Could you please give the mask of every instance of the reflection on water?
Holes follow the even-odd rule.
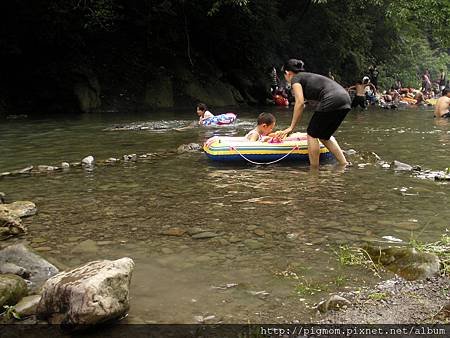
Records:
[[[388,238],[436,240],[447,226],[450,210],[435,205],[448,205],[447,185],[413,178],[407,173],[396,173],[371,164],[339,170],[332,164],[323,165],[319,171],[311,172],[307,166],[299,164],[277,164],[272,166],[232,165],[211,164],[201,152],[172,155],[141,162],[96,168],[89,172],[77,169],[40,176],[6,178],[0,181],[0,189],[12,200],[33,200],[38,206],[40,214],[25,220],[30,232],[24,238],[43,255],[70,267],[95,259],[129,256],[137,262],[132,284],[132,307],[128,321],[133,322],[195,322],[205,318],[210,322],[265,322],[306,321],[314,314],[310,307],[327,293],[343,288],[336,280],[345,280],[347,285],[360,285],[373,279],[367,272],[339,266],[333,251],[341,244],[353,244],[365,241],[384,241]],[[61,160],[74,161],[91,154],[100,159],[131,153],[168,152],[185,143],[202,142],[213,134],[242,135],[251,128],[259,111],[242,111],[236,125],[221,129],[190,128],[180,132],[173,130],[179,122],[190,123],[189,117],[172,114],[148,118],[157,129],[109,132],[105,128],[147,120],[141,116],[114,118],[101,117],[76,120],[7,122],[0,126],[2,153],[0,171],[20,168],[30,164],[58,164]],[[448,166],[448,156],[444,144],[448,144],[448,124],[432,118],[432,111],[415,110],[401,111],[371,110],[361,113],[350,113],[336,136],[343,149],[354,149],[360,154],[374,152],[387,162],[396,160],[439,171]],[[319,283],[324,291],[306,295],[294,292],[301,281],[305,283]],[[280,129],[290,123],[290,112],[273,109]],[[294,271],[300,280],[278,276],[285,270]],[[193,235],[206,232],[211,235],[204,239],[194,239]],[[168,236],[168,229],[183,229],[176,236]]]

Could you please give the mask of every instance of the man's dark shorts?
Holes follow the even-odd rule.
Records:
[[[352,109],[353,108],[358,106],[359,105],[362,109],[366,108],[366,97],[364,96],[360,96],[356,95],[353,100],[351,104]]]
[[[309,123],[307,130],[307,134],[312,137],[327,140],[331,139],[330,138],[338,128],[342,122],[345,118],[350,109],[341,110],[326,112],[315,112],[312,117]]]

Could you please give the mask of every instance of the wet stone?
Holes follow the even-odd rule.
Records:
[[[361,233],[361,234],[366,232],[367,229],[365,227],[361,226],[352,226],[350,229],[351,232],[356,233]]]
[[[347,307],[351,305],[350,301],[340,296],[336,295],[332,295],[328,300],[320,302],[317,307],[317,308],[320,312],[324,313],[331,310],[339,310],[339,309]]]
[[[244,245],[248,248],[252,250],[260,249],[265,246],[264,245],[264,244],[256,240],[250,239],[248,239],[244,241]]]
[[[102,246],[110,245],[115,244],[115,241],[107,240],[103,241],[99,241],[98,240],[97,245]]]
[[[220,238],[217,240],[218,244],[219,244],[223,246],[231,244],[225,239],[221,238]]]
[[[254,232],[257,236],[264,237],[265,235],[265,231],[262,229],[255,229]]]
[[[4,274],[6,275],[0,275],[0,309],[5,305],[14,305],[22,298],[27,295],[27,285],[24,279],[16,275]]]
[[[192,235],[190,236],[200,233],[205,231],[202,228],[198,227],[192,227],[187,230],[189,235]]]
[[[202,233],[198,233],[192,236],[193,239],[206,239],[216,237],[219,235],[213,232],[200,232]]]
[[[229,242],[231,243],[235,243],[240,242],[243,240],[241,239],[236,236],[232,236],[229,238]]]
[[[84,237],[78,236],[73,236],[71,237],[67,237],[67,241],[70,242],[77,242]]]
[[[52,249],[52,248],[47,246],[43,246],[41,247],[35,247],[34,249],[35,251],[44,252],[51,251]]]
[[[32,238],[31,241],[33,243],[42,243],[47,242],[47,239],[39,237],[35,237],[37,238]]]
[[[161,252],[164,254],[172,254],[175,252],[171,249],[166,247],[162,247],[164,248],[161,248]]]
[[[72,252],[75,253],[94,253],[98,251],[98,248],[96,243],[95,242],[95,241],[89,239],[82,242],[73,248]]]
[[[420,224],[416,222],[412,222],[404,221],[406,222],[401,222],[395,223],[395,227],[406,230],[416,230],[420,229]]]
[[[37,306],[42,296],[38,295],[31,295],[25,297],[20,300],[20,302],[15,305],[15,310],[21,317],[25,317],[30,316],[36,314],[36,312]]]
[[[171,228],[162,232],[163,235],[170,236],[174,236],[179,237],[183,236],[186,232],[186,230],[181,228],[175,227],[173,228]]]

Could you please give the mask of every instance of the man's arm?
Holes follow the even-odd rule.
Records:
[[[294,83],[292,86],[292,91],[294,95],[295,99],[295,103],[293,111],[293,115],[290,127],[282,131],[278,132],[280,137],[284,137],[288,134],[292,132],[300,120],[301,118],[304,107],[304,101],[305,103],[302,87],[300,83]]]

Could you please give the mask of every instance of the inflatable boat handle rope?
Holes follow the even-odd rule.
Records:
[[[246,157],[235,147],[231,146],[230,148],[231,150],[235,150],[241,157],[250,163],[258,165],[268,165],[276,163],[284,159],[288,156],[294,151],[298,149],[299,149],[298,146],[293,147],[289,152],[282,157],[276,160],[269,162],[256,162],[251,160]]]

